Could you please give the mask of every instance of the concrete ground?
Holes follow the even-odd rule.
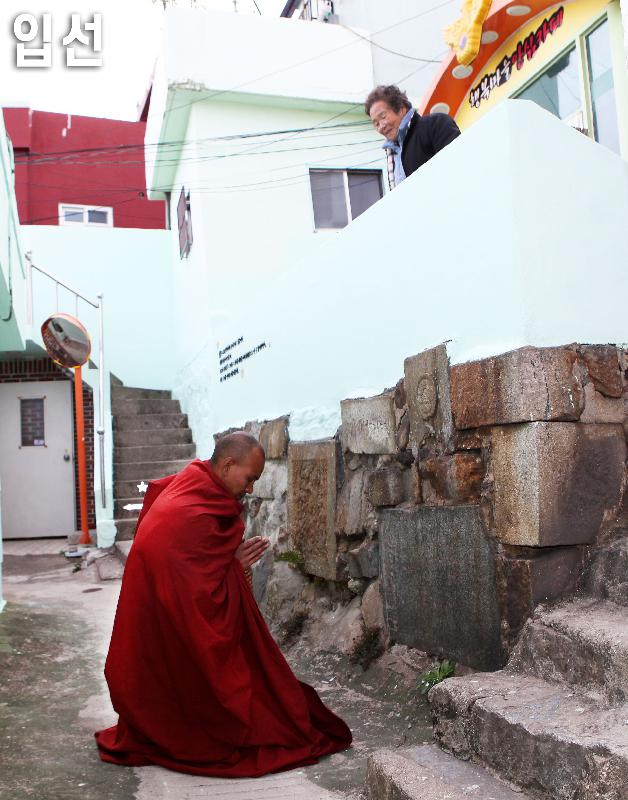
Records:
[[[358,800],[362,797],[367,755],[380,747],[393,748],[432,740],[427,705],[417,689],[416,670],[422,666],[412,652],[399,651],[384,658],[366,672],[336,653],[311,653],[298,644],[287,654],[297,675],[315,687],[324,701],[347,721],[354,733],[354,747],[310,767],[259,779],[229,780],[202,778],[172,772],[156,767],[125,769],[99,761],[92,731],[116,723],[102,672],[120,584],[119,580],[97,583],[84,570],[74,571],[74,564],[61,555],[63,540],[31,541],[5,542],[4,578],[6,606],[0,620],[0,800],[111,800],[190,800],[198,798],[245,800]]]

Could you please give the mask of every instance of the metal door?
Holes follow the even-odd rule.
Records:
[[[73,452],[72,394],[73,384],[69,381],[49,381],[0,384],[0,483],[2,487],[2,534],[4,539],[66,536],[75,531],[75,498]]]

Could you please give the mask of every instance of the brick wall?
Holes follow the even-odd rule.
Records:
[[[50,358],[45,357],[36,359],[14,359],[0,362],[0,383],[36,382],[43,381],[73,381],[73,374],[71,370],[65,370],[59,367]],[[91,387],[83,381],[83,394],[85,425],[85,445],[87,476],[88,506],[88,522],[91,529],[96,528],[94,485],[94,414],[93,393]],[[74,403],[74,392],[72,392],[72,410],[74,435],[75,511],[76,529],[80,527],[79,523],[80,515],[77,448],[76,435],[76,417]]]

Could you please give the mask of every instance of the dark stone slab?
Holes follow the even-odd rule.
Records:
[[[500,642],[500,618],[495,582],[495,562],[491,544],[485,535],[479,506],[450,506],[446,507],[422,507],[410,510],[388,509],[381,512],[380,533],[381,578],[386,622],[393,641],[430,652],[443,654],[472,667],[483,669],[496,669],[504,663]]]

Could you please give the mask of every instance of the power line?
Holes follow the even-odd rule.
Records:
[[[165,110],[164,116],[182,108],[186,108],[199,102],[210,100],[230,92],[236,91],[251,84],[304,65],[351,46],[355,42],[348,42],[298,62],[286,66],[222,90],[217,90],[204,97],[197,98]],[[378,35],[408,22],[413,21],[450,4],[454,0],[444,0],[446,1],[416,14],[372,33],[372,36]]]
[[[110,152],[119,152],[123,151],[164,147],[178,147],[207,142],[224,142],[270,136],[284,135],[293,133],[298,134],[316,130],[333,130],[350,128],[357,126],[362,127],[369,124],[368,122],[357,121],[327,126],[323,129],[324,122],[317,125],[305,127],[271,131],[262,131],[234,134],[215,137],[204,137],[190,140],[186,139],[176,140],[160,143],[141,143],[130,145],[122,145],[103,147],[70,149],[61,151],[55,151],[48,153],[32,153],[25,157],[16,155],[15,164],[29,164],[43,163],[54,160],[64,161],[70,154],[95,153],[106,154]],[[335,115],[332,119],[341,115]],[[58,159],[52,158],[58,155]]]
[[[434,59],[428,59],[414,56],[396,51],[386,47],[361,34],[357,31],[344,24],[340,23],[340,26],[357,37],[371,44],[371,46],[391,54],[411,60],[426,63],[440,63],[440,60]]]

